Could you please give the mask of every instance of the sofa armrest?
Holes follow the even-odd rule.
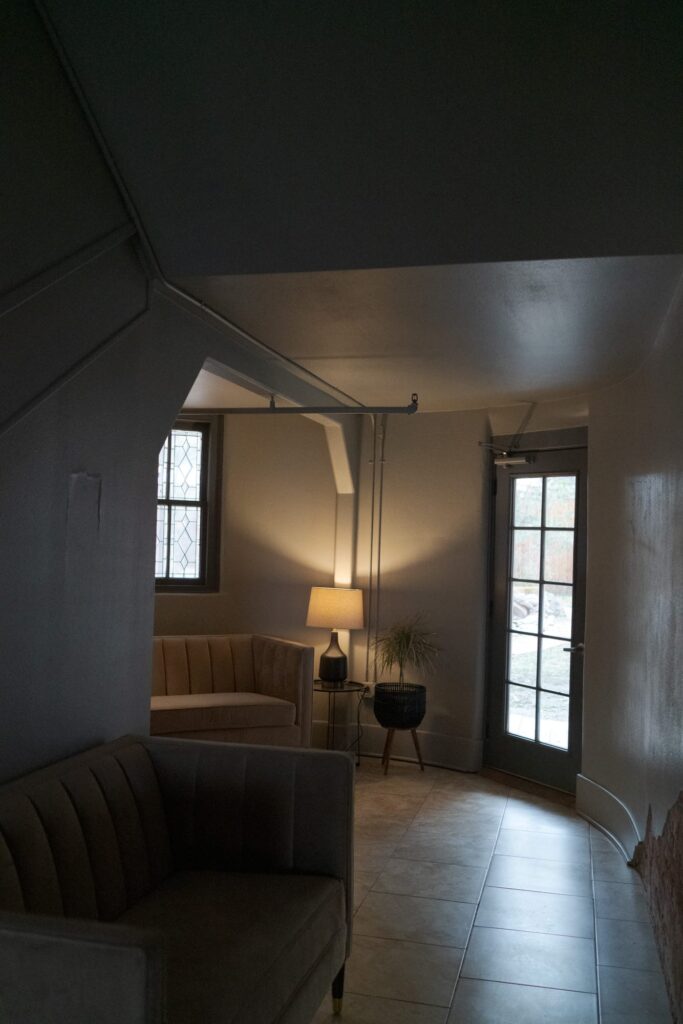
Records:
[[[164,803],[175,863],[178,868],[208,868],[241,871],[267,871],[318,874],[339,878],[345,886],[349,940],[353,901],[353,805],[355,770],[351,756],[344,753],[152,737],[141,740],[148,749],[157,774]]]
[[[13,1024],[61,1024],[65,1022],[90,1021],[100,1024],[161,1024],[164,1019],[164,968],[161,941],[155,933],[118,925],[62,918],[13,913],[0,913],[0,1020]]]
[[[290,701],[296,705],[296,723],[301,727],[301,746],[310,747],[312,714],[314,648],[275,637],[253,635],[252,640],[254,667],[255,689],[262,694]]]

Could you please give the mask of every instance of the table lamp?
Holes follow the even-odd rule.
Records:
[[[358,629],[363,627],[363,597],[361,589],[333,587],[315,587],[311,588],[306,625],[313,627],[326,627],[331,629],[330,645],[320,658],[319,669],[319,679],[332,685],[343,685],[348,673],[347,657],[339,646],[337,629]]]

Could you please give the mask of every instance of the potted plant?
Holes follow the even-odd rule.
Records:
[[[430,668],[440,649],[434,641],[435,634],[423,626],[420,616],[392,625],[376,637],[373,645],[379,657],[381,671],[391,671],[395,664],[399,666],[399,681],[395,683],[377,683],[375,687],[374,712],[379,724],[388,730],[382,761],[387,774],[394,733],[398,729],[411,731],[421,770],[424,770],[416,729],[423,720],[426,707],[426,689],[424,685],[405,682],[405,669],[410,666],[418,670]]]

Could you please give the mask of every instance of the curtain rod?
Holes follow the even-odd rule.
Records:
[[[177,418],[200,417],[204,415],[244,414],[255,415],[315,414],[317,415],[364,414],[388,415],[393,414],[411,415],[418,411],[418,395],[413,393],[409,404],[404,406],[276,406],[272,396],[268,407],[219,407],[196,409],[182,409]]]

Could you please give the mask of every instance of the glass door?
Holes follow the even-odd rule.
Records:
[[[532,464],[497,468],[495,515],[494,568],[489,693],[485,763],[566,791],[574,791],[576,774],[580,770],[585,569],[586,450],[539,453]]]

